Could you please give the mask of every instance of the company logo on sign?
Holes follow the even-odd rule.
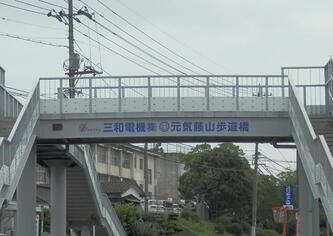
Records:
[[[79,130],[81,133],[90,132],[100,132],[103,131],[99,128],[89,128],[87,124],[88,123],[81,123],[79,126]]]

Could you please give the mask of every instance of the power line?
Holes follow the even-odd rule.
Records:
[[[5,33],[1,33],[0,31],[0,36],[6,37],[13,38],[17,39],[34,43],[36,43],[49,46],[57,47],[68,48],[68,46],[59,44],[55,44],[51,42],[44,41],[38,40],[35,39],[22,36]]]
[[[154,59],[160,63],[182,74],[186,75],[186,73],[167,63],[160,59],[148,52],[143,49],[125,38],[111,30],[107,27],[100,23],[96,21],[97,25],[101,26],[103,28],[115,36],[122,40],[136,49]],[[200,82],[202,82],[201,80]]]
[[[90,6],[85,2],[82,0],[78,0],[81,1],[83,3],[93,11],[96,13],[106,21],[110,23],[112,25],[131,38],[138,42],[142,45],[148,48],[160,56],[176,64],[184,69],[185,69],[195,74],[199,74],[198,73],[183,65],[174,60],[158,51],[142,41],[138,39],[134,36],[121,28],[121,27],[114,23],[103,15]]]
[[[146,70],[158,75],[158,73],[137,62],[130,58],[129,58],[114,50],[101,43],[100,44],[100,45],[109,51],[123,58],[128,61],[129,61],[138,66]],[[84,33],[82,33],[82,32],[75,29],[75,31],[88,38],[90,37]],[[96,43],[98,43],[97,40],[93,39],[90,39]]]
[[[66,7],[56,4],[46,1],[42,0],[38,0],[38,1],[43,3],[46,4],[57,7],[62,8],[66,8]]]
[[[231,71],[231,70],[221,65],[215,61],[208,57],[204,54],[203,53],[196,50],[189,46],[185,43],[181,41],[175,37],[163,30],[158,26],[151,21],[149,20],[141,14],[136,11],[132,9],[122,1],[120,0],[116,0],[117,2],[130,11],[143,19],[148,23],[151,25],[160,32],[173,40],[179,44],[185,47],[193,52],[198,55],[205,58],[209,61],[217,66],[229,71]]]
[[[156,57],[150,53],[141,48],[128,40],[119,35],[102,24],[94,20],[97,24],[103,28],[111,33],[111,34],[116,36],[130,45],[138,50],[151,57],[162,64],[163,64],[183,74],[183,76],[187,74],[169,64]],[[102,37],[126,51],[131,54],[134,55],[144,61],[170,74],[174,74],[171,71],[167,70],[152,62],[151,62],[144,58],[132,52],[123,46],[117,43],[103,35],[92,29],[88,26],[81,22],[81,24],[98,34]],[[203,91],[199,91],[193,88],[190,89],[197,92],[205,93]],[[183,77],[183,80],[190,83],[195,85],[193,82],[186,80]],[[192,77],[196,80],[202,83],[204,82],[199,79]],[[224,94],[216,93],[222,95]],[[174,82],[176,81],[171,80]]]
[[[100,0],[97,0],[98,2],[115,15],[137,30],[156,43],[174,55],[180,58],[195,67],[210,74],[212,74],[211,72],[194,63],[182,56],[172,50],[158,41],[133,24],[128,20],[124,17],[120,15]]]
[[[42,7],[29,3],[25,2],[26,1],[17,0],[13,0],[13,1],[26,5],[37,8],[43,10],[49,11],[51,9],[49,9]]]
[[[81,24],[88,28],[88,29],[93,31],[94,32],[98,35],[99,35],[108,41],[112,43],[118,47],[131,54],[139,58],[149,64],[154,66],[159,69],[164,71],[170,74],[172,74],[173,73],[169,71],[152,62],[151,62],[139,55],[131,51],[123,46],[119,44],[107,37],[100,33],[99,33],[85,24],[81,22]],[[90,36],[88,35],[89,40],[91,40]]]
[[[46,14],[43,13],[38,11],[28,9],[24,8],[9,4],[1,2],[0,1],[0,5],[2,5],[13,8],[24,11],[32,13],[41,15],[45,16]]]
[[[142,48],[131,42],[125,38],[111,30],[107,27],[93,19],[94,22],[99,25],[103,28],[108,31],[115,36],[126,42],[128,44],[157,61],[182,74],[187,75],[187,74],[175,67],[165,62],[148,52],[142,49]],[[176,62],[168,57],[165,56],[145,43],[128,33],[112,22],[104,17],[104,16],[97,12],[100,16],[110,23],[115,26],[123,32],[124,32],[132,38],[133,38],[141,44],[147,47],[151,50],[165,58],[166,58],[186,69],[196,74],[198,74],[198,73]],[[204,82],[196,78],[193,78],[201,83]],[[230,81],[223,79],[223,81],[230,83]],[[109,10],[118,15],[118,14],[113,11],[114,10],[110,9]],[[215,92],[220,95],[226,95],[224,94]],[[86,4],[83,0],[79,0],[85,4]],[[216,81],[212,80],[212,82],[219,83]],[[213,74],[211,72],[207,71],[209,74]],[[90,5],[87,6],[93,10],[95,10],[92,8],[88,6]],[[219,91],[222,89],[218,89]],[[223,92],[227,92],[229,91],[225,91]],[[100,4],[104,5],[103,3]],[[107,6],[104,7],[108,8]],[[229,94],[231,94],[230,91]],[[151,38],[149,35],[148,36]],[[158,40],[153,40],[156,41]]]
[[[46,26],[35,24],[28,23],[21,21],[16,20],[5,17],[0,17],[0,19],[6,21],[15,23],[20,24],[32,26],[46,29],[58,30],[62,30],[63,32],[63,29],[61,28],[48,27]]]

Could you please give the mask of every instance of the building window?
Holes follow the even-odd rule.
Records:
[[[135,156],[134,161],[134,167],[136,170],[137,166],[137,158]]]
[[[119,166],[120,160],[120,153],[119,151],[111,150],[111,165],[118,166]]]
[[[98,146],[97,149],[97,154],[98,162],[103,163],[107,163],[107,149],[101,146]]]
[[[143,167],[143,159],[140,159],[140,168],[142,171]]]
[[[152,170],[150,169],[149,168],[147,173],[148,177],[148,183],[151,184],[152,184]]]
[[[148,192],[148,198],[151,199],[152,199],[152,192]]]
[[[124,153],[123,158],[123,163],[122,167],[125,168],[126,168],[130,169],[131,165],[131,155],[127,153]]]

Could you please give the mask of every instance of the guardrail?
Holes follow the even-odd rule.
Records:
[[[15,174],[20,162],[23,155],[29,153],[30,150],[27,150],[28,145],[32,142],[31,138],[36,137],[36,131],[35,127],[39,117],[39,82],[35,88],[34,92],[30,96],[27,104],[23,108],[20,113],[14,125],[8,138],[6,139],[0,139],[0,169],[2,174],[8,173],[8,177],[9,181],[1,182],[0,191],[5,183],[10,184],[14,178]],[[9,167],[9,171],[5,170]],[[0,201],[0,208],[2,204]]]
[[[13,96],[1,85],[0,86],[0,119],[1,117],[8,118],[17,118],[23,106],[22,105],[17,99]]]
[[[187,76],[135,76],[113,77],[87,77],[76,79],[76,87],[69,87],[69,78],[41,78],[40,85],[42,106],[41,113],[51,114],[58,113],[90,113],[123,112],[197,111],[288,111],[287,99],[289,92],[287,75],[189,75]],[[302,104],[307,107],[308,113],[326,113],[326,91],[331,82],[325,84],[324,77],[319,81],[305,80],[305,83],[296,84],[298,93],[302,98]],[[73,91],[75,91],[75,98],[69,98]]]
[[[130,106],[138,108],[142,111],[157,111],[162,105],[173,111],[184,111],[188,109],[212,111],[220,109],[222,103],[229,108],[225,108],[234,111],[240,111],[249,109],[256,110],[259,106],[262,111],[276,110],[274,103],[269,103],[273,98],[284,98],[287,90],[286,78],[278,75],[201,75],[190,76],[138,76],[116,77],[88,77],[77,79],[75,88],[69,86],[69,78],[40,78],[41,101],[54,101],[50,103],[45,103],[45,108],[49,109],[50,106],[54,106],[52,113],[67,113],[76,109],[65,108],[71,101],[76,100],[76,107],[80,106],[83,107],[84,113],[96,112],[97,101],[106,102],[105,98],[113,102],[107,106],[115,112],[127,112],[126,106]],[[69,97],[75,90],[75,98]]]
[[[84,150],[84,159],[86,163],[86,166],[88,170],[92,186],[94,191],[96,195],[96,200],[98,204],[99,209],[101,213],[104,224],[110,232],[111,233],[115,236],[126,236],[126,234],[122,225],[119,220],[119,219],[112,206],[109,199],[108,198],[103,192],[100,186],[99,180],[97,174],[97,173],[93,159],[91,156],[91,151],[89,146],[85,145],[86,146],[82,146]]]
[[[331,226],[333,225],[333,182],[331,181],[333,178],[333,158],[324,137],[321,135],[317,136],[315,133],[305,109],[301,102],[296,90],[296,86],[289,80],[289,93],[290,105],[289,112],[294,128],[293,137],[299,153],[311,188],[314,196],[320,197]],[[320,190],[317,186],[321,186]]]

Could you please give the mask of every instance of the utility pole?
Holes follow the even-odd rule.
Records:
[[[76,12],[73,12],[73,0],[68,0],[68,14],[63,10],[56,12],[55,10],[51,10],[47,15],[49,17],[53,17],[68,26],[68,47],[69,51],[68,66],[66,75],[70,76],[69,77],[69,86],[68,93],[70,98],[75,98],[76,75],[93,74],[94,77],[96,74],[102,74],[102,72],[95,70],[92,65],[88,66],[84,65],[84,69],[80,71],[80,54],[75,52],[74,43],[74,20],[81,23],[80,19],[76,16],[84,16],[93,21],[93,14],[89,13],[87,8],[80,9]]]
[[[144,157],[144,190],[145,194],[144,203],[144,209],[145,213],[148,213],[148,191],[149,193],[148,186],[148,145],[149,144],[145,143],[144,148],[145,148]]]
[[[69,88],[70,86],[69,92],[70,98],[74,98],[75,96],[75,92],[74,88],[75,84],[75,80],[74,75],[75,75],[74,62],[74,39],[73,12],[73,0],[68,0],[68,29],[69,37],[68,35],[69,45],[69,74],[68,72],[69,78]]]
[[[256,236],[256,229],[257,203],[257,182],[258,164],[259,153],[258,150],[258,143],[256,143],[255,146],[254,168],[255,174],[253,183],[253,187],[252,206],[252,223],[251,232],[251,236]]]

